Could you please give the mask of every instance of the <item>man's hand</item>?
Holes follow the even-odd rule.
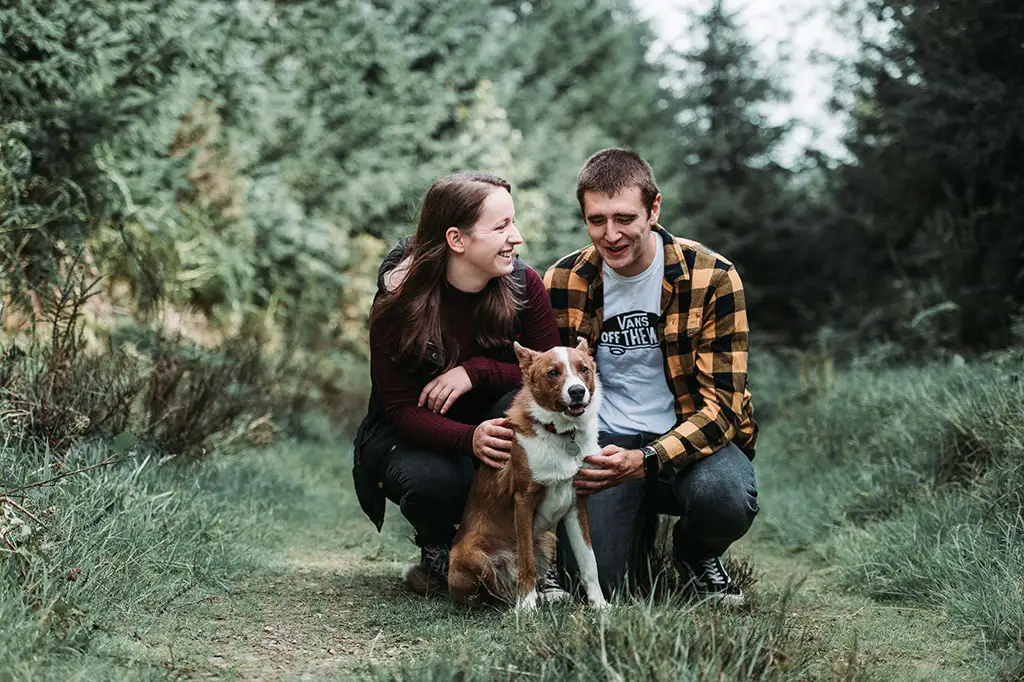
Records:
[[[423,388],[418,400],[418,406],[427,408],[436,413],[445,414],[454,402],[461,396],[469,392],[474,387],[465,369],[461,366],[457,366],[436,377]]]
[[[583,495],[593,494],[628,481],[644,477],[644,458],[641,450],[627,450],[615,445],[606,445],[599,455],[588,456],[583,461],[595,468],[581,468],[577,475],[575,483],[577,493]]]
[[[473,453],[481,462],[493,468],[499,469],[505,466],[510,458],[510,453],[514,440],[514,432],[508,426],[509,422],[508,418],[495,418],[483,422],[474,429],[472,443]]]

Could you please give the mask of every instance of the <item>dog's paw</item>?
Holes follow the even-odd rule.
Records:
[[[538,599],[536,590],[533,590],[525,596],[521,596],[517,601],[515,609],[517,613],[526,613],[536,611]]]
[[[610,609],[610,603],[602,596],[597,597],[589,599],[589,603],[592,608],[599,611],[605,611]]]

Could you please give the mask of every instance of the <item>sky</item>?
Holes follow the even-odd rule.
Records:
[[[749,37],[770,63],[780,64],[781,84],[791,92],[791,102],[785,106],[777,106],[764,112],[775,122],[792,119],[799,122],[780,152],[782,160],[789,160],[810,143],[834,156],[841,156],[843,151],[840,139],[844,131],[844,122],[827,111],[827,102],[833,91],[833,67],[814,58],[818,55],[849,58],[857,52],[853,41],[841,35],[833,25],[830,0],[725,0],[725,8],[730,11],[739,11],[739,21]],[[688,35],[689,19],[687,11],[703,11],[710,6],[710,0],[632,0],[642,15],[650,20],[660,39],[676,47],[685,49],[690,41]],[[780,44],[786,44],[789,57],[782,64]]]

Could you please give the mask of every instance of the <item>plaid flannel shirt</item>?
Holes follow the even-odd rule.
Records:
[[[657,224],[654,229],[664,242],[665,266],[658,331],[665,362],[665,375],[675,399],[676,426],[651,443],[662,463],[683,467],[733,442],[753,459],[757,430],[747,379],[749,332],[742,284],[734,266],[727,259],[696,242],[674,237]],[[602,260],[592,245],[571,253],[546,271],[544,280],[551,297],[563,344],[573,346],[583,336],[594,349],[600,341],[603,307]]]

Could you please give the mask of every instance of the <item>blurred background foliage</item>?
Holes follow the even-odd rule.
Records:
[[[840,68],[833,105],[850,124],[840,159],[810,147],[783,164],[779,152],[791,125],[769,121],[766,108],[787,98],[784,84],[748,37],[741,17],[710,0],[694,13],[688,50],[668,48],[651,60],[656,32],[627,0],[316,0],[96,0],[12,0],[0,8],[0,271],[6,332],[15,336],[40,319],[56,284],[77,267],[100,282],[84,311],[92,335],[116,343],[131,325],[163,325],[206,346],[239,335],[260,339],[267,350],[349,361],[365,357],[367,317],[378,259],[389,244],[413,230],[419,199],[434,178],[459,169],[476,168],[503,174],[513,183],[526,260],[539,270],[587,241],[574,196],[575,173],[588,155],[608,144],[633,147],[652,163],[664,196],[663,224],[676,234],[703,241],[736,262],[746,282],[756,342],[839,353],[873,344],[898,357],[983,351],[1019,342],[1024,288],[1024,20],[1016,0],[854,0],[836,8],[836,22],[860,35],[860,55]]]
[[[344,434],[366,413],[368,318],[380,256],[413,228],[421,197],[436,177],[468,167],[498,173],[512,182],[525,259],[539,271],[588,240],[575,198],[575,173],[590,154],[609,145],[631,146],[651,162],[663,194],[662,224],[675,234],[700,240],[735,262],[746,284],[752,333],[751,381],[765,445],[758,450],[766,516],[756,532],[785,548],[821,558],[839,580],[880,600],[902,595],[909,614],[943,603],[964,642],[1013,655],[1001,679],[1024,680],[1021,528],[1024,307],[1024,17],[1019,0],[826,0],[815,7],[857,48],[837,62],[831,106],[847,130],[840,146],[795,145],[802,122],[779,117],[799,83],[753,36],[749,17],[765,0],[679,0],[693,10],[685,39],[667,45],[631,0],[3,0],[0,9],[0,619],[0,666],[14,661],[13,679],[100,679],[146,652],[147,672],[177,678],[197,672],[174,664],[180,632],[205,633],[183,614],[205,584],[221,595],[230,576],[244,575],[290,525],[325,546],[380,555],[346,517],[359,513],[342,477],[351,469]],[[857,609],[844,629],[790,643],[775,612],[709,631],[710,658],[688,659],[704,672],[724,655],[749,667],[769,654],[773,679],[827,645],[834,658],[833,636],[865,627]],[[208,458],[209,453],[246,452],[279,442],[272,458]],[[748,642],[750,632],[771,646],[738,651],[720,642]],[[172,614],[165,647],[149,628]],[[374,609],[396,611],[371,580]],[[559,673],[544,646],[527,656]],[[467,652],[497,642],[485,626]],[[635,637],[610,652],[635,660]],[[843,664],[873,660],[871,644]],[[132,648],[100,642],[119,631]],[[831,675],[859,679],[851,666]],[[611,671],[604,657],[583,662]]]

